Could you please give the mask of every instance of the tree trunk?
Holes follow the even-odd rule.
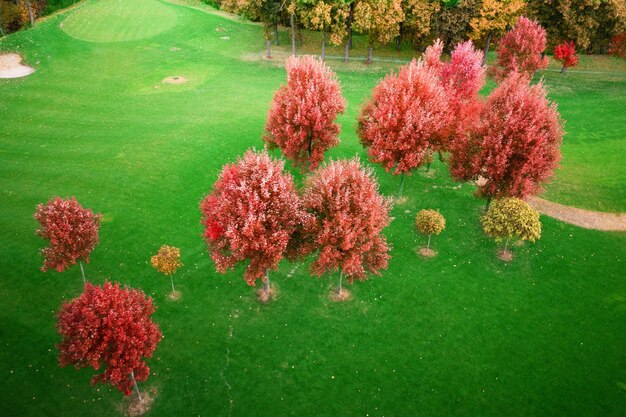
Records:
[[[134,371],[131,371],[131,372],[130,376],[133,383],[134,389],[138,398],[139,402],[140,401],[142,400],[141,395],[136,382],[134,375]]]
[[[492,31],[489,31],[485,44],[483,52],[484,52],[481,66],[485,66],[487,54],[489,50],[490,43],[493,34]]]
[[[560,72],[562,74],[564,74],[566,71],[566,67],[564,64]]]
[[[369,65],[372,63],[373,45],[371,43],[368,47],[368,53],[367,57],[366,64]]]
[[[79,265],[81,270],[84,286],[86,286],[86,280],[83,265],[82,261],[79,261]]]
[[[266,270],[265,275],[264,289],[267,293],[268,292],[270,291],[270,283],[269,270]]]
[[[426,172],[429,172],[431,167],[431,162],[428,162],[426,168]]]
[[[486,213],[489,209],[492,199],[492,197],[488,197],[487,200],[487,202],[485,207],[485,211]]]
[[[295,19],[294,14],[290,14],[291,38],[291,52],[292,56],[296,56],[295,32]]]
[[[26,0],[27,10],[28,8],[29,17],[31,26],[32,28],[35,24],[35,20],[32,8],[31,1],[32,0]]]
[[[354,13],[355,3],[354,1],[350,3],[350,9],[348,18],[347,23],[347,27],[348,37],[347,44],[349,49],[352,49],[353,45],[352,37],[353,33],[352,27],[352,23],[354,19]]]
[[[344,63],[348,63],[349,48],[349,44],[347,40],[344,46]]]
[[[310,172],[311,170],[311,158],[312,152],[313,142],[312,138],[309,138],[308,147],[308,152],[307,171]]]
[[[396,39],[396,49],[399,53],[400,52],[402,48],[403,33],[404,25],[403,27],[403,22],[400,22],[399,27],[399,33],[397,38]]]
[[[278,23],[276,22],[274,22],[274,33],[275,45],[279,45],[279,40],[278,27]]]
[[[271,59],[271,41],[270,39],[266,39],[266,54],[265,56],[267,59]]]
[[[321,55],[321,60],[324,61],[325,59],[326,38],[326,36],[325,31],[326,30],[322,29],[322,36]]]
[[[170,276],[172,291],[172,293],[175,293],[175,290],[173,282],[173,278],[172,274],[169,274]]]
[[[340,294],[342,290],[342,283],[343,273],[340,269],[339,283],[337,291],[338,294]]]
[[[403,193],[404,185],[406,174],[402,173],[404,174],[401,174],[401,179],[400,188],[398,194],[398,199],[402,198]]]
[[[430,234],[428,238],[427,249],[428,250],[430,249],[430,245],[431,239],[432,234]]]
[[[505,244],[504,251],[502,252],[506,253],[508,250],[508,248],[510,237],[507,237]]]

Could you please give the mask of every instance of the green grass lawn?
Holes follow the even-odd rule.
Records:
[[[478,219],[484,203],[472,197],[473,186],[453,184],[441,163],[434,164],[434,178],[417,172],[404,187],[410,202],[393,209],[394,220],[385,233],[393,246],[391,265],[382,277],[351,286],[353,301],[334,305],[327,296],[337,277],[311,278],[305,265],[282,263],[272,277],[280,296],[273,304],[261,306],[242,278],[243,266],[225,275],[216,274],[201,237],[199,203],[214,182],[223,163],[234,160],[250,147],[263,147],[260,138],[273,92],[286,79],[283,67],[259,59],[263,46],[260,28],[187,7],[154,0],[132,1],[92,0],[0,41],[0,50],[19,51],[38,71],[23,80],[0,80],[0,258],[2,262],[0,285],[0,402],[5,416],[119,416],[122,395],[107,386],[89,386],[92,371],[57,367],[55,314],[62,300],[78,296],[82,283],[79,270],[42,273],[37,252],[44,244],[35,235],[34,206],[54,195],[75,196],[86,206],[104,214],[100,241],[86,270],[91,281],[118,280],[153,295],[164,338],[150,362],[153,376],[139,387],[159,390],[150,416],[598,416],[622,416],[626,407],[626,288],[625,274],[626,234],[584,230],[542,216],[544,231],[539,243],[514,247],[515,262],[505,265],[495,257],[496,244],[483,236]],[[546,194],[552,200],[598,210],[624,211],[625,75],[572,73],[545,72],[548,88],[567,121],[562,168]],[[365,156],[353,129],[359,106],[390,66],[378,63],[367,69],[335,63],[348,104],[340,145],[329,153],[334,157]],[[420,208],[437,208],[447,219],[447,230],[432,240],[439,256],[424,261],[414,251],[425,240],[413,231],[413,218]],[[184,265],[173,279],[184,297],[177,304],[167,300],[169,281],[150,268],[149,259],[164,242],[181,248]],[[395,194],[400,181],[377,169],[383,193]],[[168,76],[185,76],[188,84],[166,85],[159,81]],[[112,30],[131,18],[133,23],[124,34]],[[102,6],[115,3],[115,16]]]

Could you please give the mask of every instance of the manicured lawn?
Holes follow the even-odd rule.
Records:
[[[260,305],[242,277],[242,266],[225,275],[216,274],[201,237],[199,202],[209,190],[223,163],[234,160],[249,147],[263,147],[260,138],[273,92],[285,79],[284,68],[258,59],[263,45],[259,27],[170,3],[153,0],[119,2],[93,0],[0,41],[0,50],[20,51],[38,71],[22,80],[0,80],[0,258],[2,262],[0,285],[0,402],[6,416],[118,416],[122,394],[103,386],[89,386],[90,370],[60,369],[57,364],[55,314],[61,301],[78,295],[83,284],[77,267],[61,274],[39,272],[41,240],[35,236],[34,206],[53,195],[76,196],[84,205],[104,214],[100,241],[86,270],[91,281],[116,280],[142,289],[154,297],[164,338],[150,363],[154,375],[140,387],[159,390],[150,416],[349,416],[621,416],[626,408],[626,286],[625,275],[626,234],[588,231],[541,216],[545,229],[539,243],[515,247],[515,262],[505,265],[495,257],[496,244],[482,235],[478,219],[484,203],[472,197],[473,186],[453,184],[441,163],[434,164],[434,178],[419,172],[406,182],[407,203],[393,209],[394,220],[386,233],[393,247],[391,264],[384,276],[351,286],[353,301],[334,305],[326,298],[337,277],[311,278],[305,265],[282,264],[273,275],[280,297],[271,305]],[[624,118],[626,75],[546,73],[546,81],[567,122],[562,167],[546,195],[555,201],[599,210],[624,211],[626,122]],[[331,157],[365,156],[353,129],[358,108],[391,64],[364,69],[335,63],[348,103],[339,147],[331,151]],[[413,231],[413,216],[422,208],[439,208],[447,219],[447,229],[432,241],[439,256],[425,261],[414,253],[424,240]],[[167,300],[168,280],[150,268],[149,258],[164,242],[181,248],[184,265],[174,279],[184,298],[176,304]],[[378,169],[382,193],[394,194],[400,182]],[[136,23],[117,39],[110,22],[131,19]],[[167,76],[184,76],[189,82],[178,86],[160,83]],[[118,3],[113,21],[108,3]]]

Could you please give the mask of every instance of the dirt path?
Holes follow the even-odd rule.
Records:
[[[613,213],[599,212],[581,209],[556,203],[537,197],[529,197],[526,201],[536,210],[543,214],[561,221],[584,228],[605,231],[626,231],[626,213]]]

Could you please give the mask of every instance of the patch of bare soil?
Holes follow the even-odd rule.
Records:
[[[593,211],[581,209],[556,203],[537,197],[529,197],[527,200],[528,204],[536,210],[543,214],[564,222],[588,229],[592,229],[604,231],[626,231],[626,213],[610,213]]]
[[[338,292],[334,290],[330,292],[329,297],[331,301],[336,302],[344,302],[349,301],[352,297],[352,296],[351,292],[343,288]]]
[[[136,395],[132,395],[129,399],[125,399],[124,409],[129,417],[136,417],[144,414],[149,411],[154,400],[156,398],[157,392],[156,388],[152,388],[147,391],[144,391],[141,395],[141,400]]]
[[[398,197],[394,197],[393,200],[394,204],[398,205],[402,205],[407,203],[409,198],[404,196],[399,198]]]
[[[513,257],[513,253],[508,250],[499,250],[498,253],[498,258],[505,262],[509,262],[512,261]]]
[[[17,78],[24,77],[33,73],[35,70],[34,68],[21,64],[22,60],[21,56],[17,54],[11,53],[6,54],[0,54],[0,78]]]
[[[269,290],[265,290],[265,288],[259,288],[257,291],[257,296],[259,301],[264,304],[269,302],[275,299],[276,297],[276,291],[275,289],[272,285]]]
[[[421,247],[418,251],[419,254],[424,257],[429,258],[436,256],[436,252],[432,249],[425,247]]]
[[[187,80],[185,77],[179,76],[170,76],[172,77],[168,77],[162,80],[162,83],[171,84],[183,84],[187,82]]]
[[[182,297],[182,293],[179,291],[172,291],[167,296],[169,300],[174,301],[179,301]]]

